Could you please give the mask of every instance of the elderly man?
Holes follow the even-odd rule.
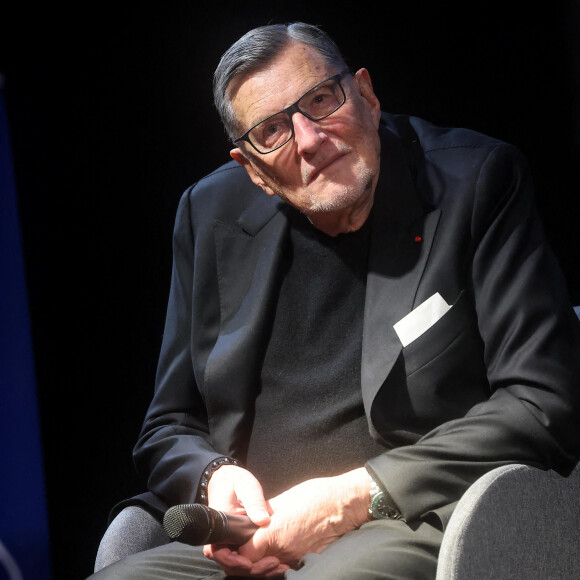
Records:
[[[417,118],[382,114],[367,69],[350,72],[333,41],[316,27],[297,23],[262,27],[246,34],[225,53],[215,73],[214,100],[233,143],[232,160],[190,188],[181,199],[175,230],[173,279],[155,395],[134,453],[137,466],[148,479],[149,492],[133,500],[160,517],[171,504],[202,502],[226,512],[247,514],[259,528],[244,546],[208,545],[203,549],[175,543],[134,555],[97,573],[97,578],[218,578],[226,575],[323,579],[434,578],[442,533],[458,499],[479,476],[507,463],[522,463],[569,473],[580,451],[578,328],[561,275],[546,244],[531,201],[530,180],[522,155],[509,145],[467,130],[439,128]]]

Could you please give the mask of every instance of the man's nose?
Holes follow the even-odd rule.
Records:
[[[293,114],[294,136],[297,146],[299,154],[306,154],[315,152],[326,138],[326,134],[321,129],[320,125],[316,122],[309,119],[300,113]]]

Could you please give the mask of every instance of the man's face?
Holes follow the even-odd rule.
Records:
[[[315,225],[329,217],[357,212],[360,208],[371,207],[379,171],[380,142],[377,130],[380,118],[380,105],[373,91],[368,72],[362,68],[354,76],[346,75],[341,82],[346,94],[345,104],[330,116],[320,121],[311,121],[298,112],[293,115],[294,137],[280,149],[265,155],[259,154],[247,143],[231,151],[231,156],[245,167],[253,181],[271,195],[277,195],[308,216]],[[234,109],[244,131],[269,116],[287,107],[315,85],[340,71],[330,69],[320,54],[309,46],[293,41],[270,66],[253,74],[233,87],[231,98]]]

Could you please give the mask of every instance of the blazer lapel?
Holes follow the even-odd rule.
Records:
[[[392,326],[413,309],[416,294],[427,260],[440,216],[440,210],[431,211],[423,207],[416,191],[406,155],[400,140],[386,129],[381,135],[382,141],[381,172],[373,209],[363,333],[362,364],[361,376],[363,400],[367,416],[372,421],[372,403],[402,350],[402,346]]]
[[[243,459],[253,418],[254,400],[259,387],[261,362],[274,312],[276,291],[278,286],[284,242],[287,238],[287,221],[280,209],[283,202],[271,199],[261,192],[235,224],[215,223],[215,237],[220,306],[220,332],[207,364],[205,377],[208,413],[211,420],[212,435],[216,448],[222,453]]]

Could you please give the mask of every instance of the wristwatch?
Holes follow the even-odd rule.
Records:
[[[369,473],[370,485],[370,506],[368,510],[371,519],[386,519],[403,520],[404,522],[402,515],[390,495],[381,489]]]

